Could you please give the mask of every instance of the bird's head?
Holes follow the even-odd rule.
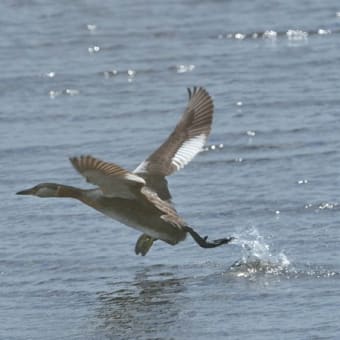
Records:
[[[29,189],[23,190],[16,193],[18,195],[31,195],[41,197],[58,197],[58,195],[59,185],[52,183],[41,183]]]

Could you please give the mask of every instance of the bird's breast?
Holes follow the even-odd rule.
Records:
[[[180,226],[175,226],[162,218],[161,219],[162,213],[152,205],[145,204],[145,202],[141,202],[137,200],[124,199],[120,198],[109,198],[101,196],[93,200],[93,197],[89,198],[84,202],[107,216],[135,229],[136,229],[156,239],[160,239],[171,244],[175,244],[184,239],[186,234]]]

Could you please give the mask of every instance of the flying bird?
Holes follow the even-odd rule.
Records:
[[[171,195],[168,188],[166,177],[179,170],[189,163],[203,148],[210,133],[213,115],[213,102],[207,91],[203,87],[188,89],[189,98],[187,106],[179,122],[173,131],[163,144],[139,165],[132,173],[116,164],[103,161],[88,155],[70,158],[73,167],[89,182],[97,187],[92,189],[84,189],[53,183],[41,183],[29,189],[17,192],[18,195],[31,195],[41,197],[64,197],[73,198],[126,225],[138,230],[142,233],[135,244],[135,253],[145,256],[156,240],[161,240],[171,245],[175,245],[186,238],[188,232],[201,248],[214,248],[230,242],[234,238],[232,237],[208,241],[206,237],[202,237],[179,216],[171,200]]]

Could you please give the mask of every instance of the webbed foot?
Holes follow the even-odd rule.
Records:
[[[203,238],[196,232],[191,228],[187,226],[183,228],[185,229],[184,230],[188,232],[200,247],[205,248],[212,248],[217,247],[230,242],[236,238],[233,237],[218,239],[214,240],[210,242],[207,241],[208,237],[206,236]]]
[[[135,246],[135,251],[136,255],[142,254],[140,255],[145,256],[151,247],[155,239],[145,234],[142,234],[138,239]]]

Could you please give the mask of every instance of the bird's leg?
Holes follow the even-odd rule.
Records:
[[[210,242],[207,241],[207,236],[203,238],[196,232],[190,227],[186,226],[182,228],[188,232],[199,246],[203,248],[212,248],[217,247],[230,242],[235,238],[233,237],[225,238],[214,240]]]
[[[145,256],[151,247],[155,239],[145,234],[142,234],[138,239],[135,246],[135,251],[136,255],[142,254],[140,255]]]

